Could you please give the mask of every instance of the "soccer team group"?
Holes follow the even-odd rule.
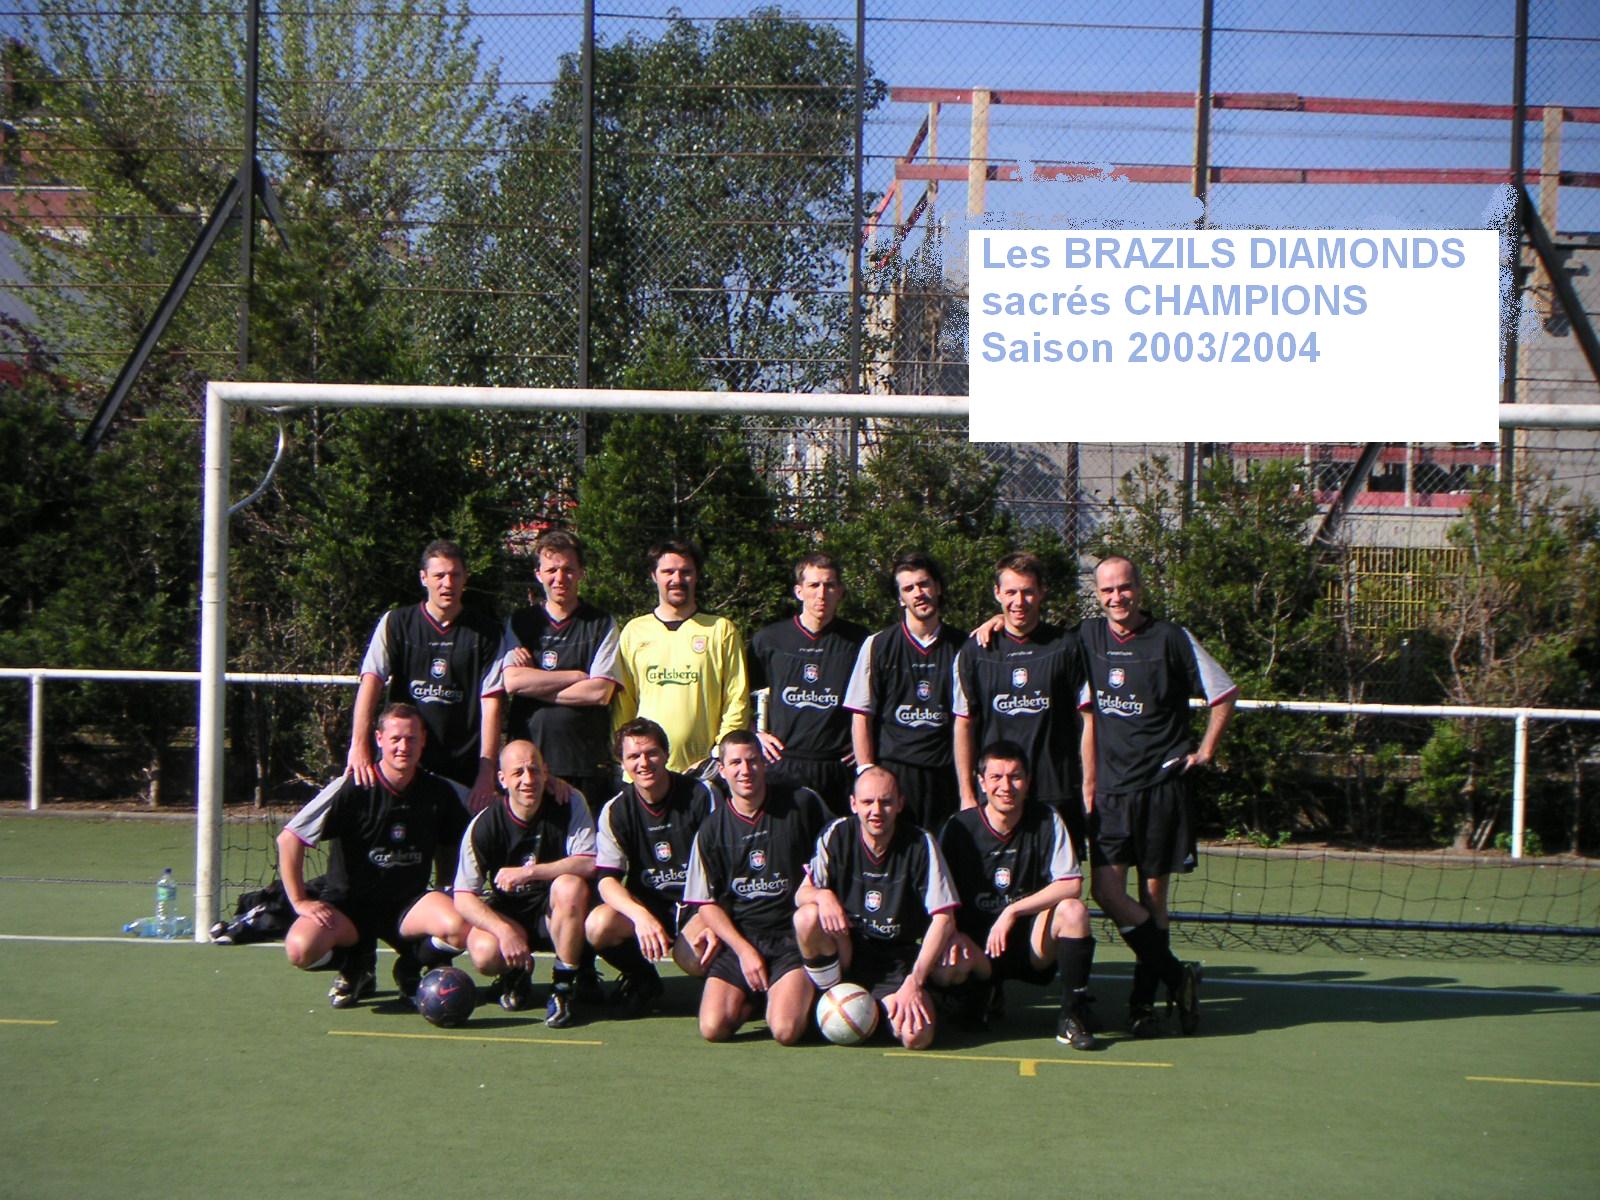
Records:
[[[941,1018],[978,1030],[1003,1013],[1003,981],[1062,982],[1058,1040],[1081,1051],[1097,1046],[1087,1004],[1094,943],[1084,887],[1086,858],[1094,897],[1136,956],[1127,1028],[1137,1038],[1161,1034],[1160,990],[1184,1034],[1199,1025],[1199,968],[1174,956],[1168,940],[1168,882],[1195,865],[1185,774],[1210,762],[1233,711],[1236,688],[1187,630],[1145,612],[1136,564],[1110,556],[1094,572],[1101,614],[1071,630],[1042,620],[1043,565],[1031,554],[1008,554],[994,568],[998,615],[969,635],[942,622],[943,577],[928,555],[904,554],[890,570],[901,619],[876,633],[836,616],[844,591],[837,562],[818,552],[795,564],[796,616],[756,631],[747,648],[733,622],[698,608],[701,552],[688,541],[662,541],[647,556],[659,604],[622,626],[581,597],[584,551],[574,535],[553,529],[535,544],[540,592],[503,624],[463,604],[468,577],[460,547],[435,541],[421,555],[422,602],[382,616],[361,666],[347,770],[300,810],[278,836],[281,881],[296,914],[285,945],[295,967],[337,971],[329,998],[340,1009],[374,993],[376,941],[396,948],[395,985],[412,1003],[424,972],[465,952],[506,1010],[532,1009],[534,951],[555,955],[545,1022],[562,1028],[593,1003],[625,1016],[649,1013],[664,992],[656,964],[669,959],[703,982],[698,1027],[707,1040],[725,1040],[762,1011],[773,1038],[788,1045],[808,1035],[816,993],[848,979],[871,992],[893,1037],[909,1049],[930,1046]],[[307,886],[306,850],[328,844],[326,877]],[[1198,746],[1191,735],[1190,697],[1210,705]],[[620,975],[609,997],[599,987],[596,955]]]

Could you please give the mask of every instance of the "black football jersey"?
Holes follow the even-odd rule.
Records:
[[[1094,618],[1080,625],[1080,638],[1093,695],[1097,759],[1096,788],[1103,795],[1141,790],[1154,784],[1193,748],[1190,696],[1200,696],[1213,706],[1237,694],[1237,689],[1222,667],[1202,648],[1186,628],[1153,617],[1126,638],[1118,635],[1104,618]]]
[[[453,890],[476,893],[499,912],[528,916],[542,911],[549,894],[550,881],[532,881],[508,893],[494,886],[495,874],[502,868],[553,862],[571,856],[594,856],[595,840],[593,820],[581,795],[573,793],[565,804],[558,804],[547,794],[530,820],[523,821],[503,797],[474,817],[464,836]]]
[[[967,635],[945,624],[925,646],[901,622],[870,637],[860,650],[846,695],[846,708],[870,717],[879,762],[912,764],[923,767],[944,767],[952,762],[952,715],[953,663]]]
[[[969,638],[955,660],[953,712],[973,721],[977,750],[1002,737],[1017,742],[1027,752],[1034,797],[1054,805],[1076,798],[1079,778],[1079,724],[1076,708],[1087,701],[1078,640],[1073,632],[1042,622],[1026,638],[1017,638],[1002,630],[995,633],[988,648]]]
[[[617,651],[619,634],[613,617],[583,601],[566,621],[554,621],[543,605],[534,605],[515,612],[507,622],[501,651],[503,655],[524,647],[533,655],[532,667],[547,671],[577,670],[618,683]],[[586,777],[608,768],[611,761],[609,706],[605,705],[566,705],[522,695],[510,696],[509,726],[515,737],[526,737],[540,748],[551,771],[562,777]]]
[[[428,733],[422,757],[422,767],[469,785],[475,781],[479,762],[481,721],[480,698],[502,693],[499,670],[501,630],[492,617],[467,609],[448,628],[435,621],[423,603],[387,612],[376,627],[360,669],[361,675],[372,674],[385,681],[388,701],[413,703],[420,711]]]
[[[597,825],[597,873],[618,878],[634,894],[655,893],[674,902],[681,902],[696,831],[716,806],[714,793],[702,780],[671,772],[669,789],[658,806],[651,806],[630,784],[603,806]]]
[[[1083,877],[1064,823],[1053,810],[1037,802],[1026,802],[1016,827],[1004,836],[991,826],[987,806],[964,810],[949,818],[939,840],[963,908],[957,914],[957,928],[982,945],[996,917],[1007,905],[1032,894],[1058,880]]]
[[[869,939],[897,945],[912,945],[921,940],[934,914],[953,910],[960,905],[942,855],[930,834],[910,822],[899,824],[882,855],[875,855],[866,843],[858,816],[833,820],[819,839],[808,870],[813,885],[829,890],[838,898],[857,933]]]
[[[812,791],[769,781],[764,806],[754,817],[745,817],[730,801],[709,814],[696,834],[684,891],[684,902],[695,905],[711,903],[721,905],[744,935],[776,935],[793,928],[794,898],[818,835],[829,818],[822,800]]]
[[[768,730],[785,743],[785,756],[838,760],[851,751],[850,716],[844,706],[844,697],[861,644],[868,634],[864,627],[838,619],[814,635],[796,617],[766,626],[755,634],[749,645],[749,686],[752,691],[768,688]]]
[[[328,895],[353,897],[376,905],[404,903],[426,891],[441,832],[458,827],[465,810],[465,793],[456,783],[420,770],[404,791],[395,791],[379,769],[377,784],[364,788],[346,774],[329,783],[291,819],[286,827],[308,847],[332,840],[328,864]]]

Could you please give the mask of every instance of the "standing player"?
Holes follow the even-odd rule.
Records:
[[[1152,1006],[1158,984],[1164,984],[1184,1035],[1198,1029],[1199,964],[1180,962],[1170,951],[1168,903],[1169,876],[1196,867],[1196,840],[1190,821],[1186,773],[1210,763],[1234,710],[1238,688],[1188,630],[1141,610],[1142,588],[1137,567],[1124,556],[1105,558],[1095,570],[1096,594],[1106,616],[1085,621],[1080,628],[1093,695],[1097,752],[1091,811],[1093,893],[1137,958],[1130,1000],[1130,1029],[1139,1038],[1160,1033]],[[1193,751],[1189,697],[1202,694],[1210,706],[1204,736]],[[1128,895],[1128,868],[1138,868],[1140,885],[1137,899]]]
[[[910,819],[927,830],[938,830],[959,805],[959,792],[952,754],[951,713],[953,663],[966,635],[942,623],[941,615],[944,581],[936,563],[924,553],[908,553],[895,561],[891,573],[903,620],[869,637],[863,645],[846,691],[845,705],[852,713],[852,736],[858,771],[876,763],[894,773]]]
[[[702,976],[718,944],[698,914],[682,921],[684,884],[696,831],[715,806],[714,794],[704,781],[666,770],[670,742],[661,727],[648,719],[634,719],[616,733],[617,754],[631,782],[605,804],[598,819],[596,868],[601,901],[586,918],[586,938],[605,960],[622,973],[615,996],[628,1016],[645,1015],[662,992],[662,983],[654,964],[670,956],[687,975]]]
[[[427,734],[419,711],[409,704],[388,705],[376,722],[380,760],[372,767],[373,783],[363,784],[353,775],[340,776],[309,801],[278,835],[279,869],[285,893],[297,916],[284,939],[289,962],[306,971],[336,965],[340,968],[328,996],[334,1008],[349,1008],[376,989],[370,948],[379,937],[396,947],[405,963],[449,961],[463,946],[467,928],[445,894],[427,888],[441,825],[453,825],[452,811],[462,809],[463,795],[459,786],[419,768]],[[306,849],[331,840],[326,885],[319,900],[306,895],[303,868]],[[412,996],[418,971],[413,967],[409,979]],[[401,981],[402,1000],[410,998]]]
[[[427,595],[422,604],[389,610],[377,624],[361,666],[347,768],[359,784],[370,788],[376,779],[371,747],[372,721],[387,691],[390,701],[406,701],[419,708],[428,732],[422,768],[458,782],[469,790],[469,804],[475,812],[495,796],[495,766],[499,747],[503,692],[498,668],[500,629],[489,615],[463,608],[468,576],[463,552],[453,541],[435,540],[422,551],[420,581]],[[453,857],[454,840],[443,849]]]
[[[580,540],[565,530],[550,530],[536,540],[537,578],[543,590],[543,601],[517,611],[507,621],[502,648],[504,687],[510,698],[510,726],[515,736],[525,736],[540,748],[549,771],[579,790],[594,811],[612,790],[609,705],[617,685],[618,628],[612,617],[580,598],[579,589],[586,570]]]
[[[971,638],[957,655],[954,679],[954,755],[963,809],[978,804],[975,774],[978,747],[1003,738],[1021,745],[1032,768],[1033,798],[1059,811],[1078,848],[1083,845],[1090,796],[1079,763],[1093,760],[1094,721],[1079,719],[1074,708],[1086,700],[1078,639],[1072,632],[1043,621],[1041,614],[1045,592],[1042,563],[1033,555],[1014,552],[996,564],[994,595],[1000,607],[1001,626],[986,644]]]
[[[685,541],[669,540],[652,545],[648,555],[652,579],[658,590],[658,604],[652,612],[632,619],[622,631],[619,650],[621,686],[613,706],[613,724],[619,728],[637,716],[656,720],[670,738],[669,769],[682,772],[703,761],[726,733],[747,727],[750,718],[743,641],[731,620],[699,612],[696,592],[703,561],[699,548]]]
[[[1082,1051],[1096,1048],[1087,1013],[1087,987],[1095,948],[1088,913],[1083,901],[1083,874],[1063,822],[1054,811],[1028,798],[1029,779],[1025,753],[1016,743],[1001,741],[988,744],[979,757],[978,776],[986,803],[957,813],[945,826],[940,841],[962,903],[949,956],[935,974],[936,982],[964,989],[967,999],[965,1012],[970,1024],[985,1025],[992,989],[1006,978],[1044,986],[1060,971],[1063,985],[1057,1040]]]
[[[515,739],[502,751],[499,777],[507,796],[474,817],[464,836],[454,890],[455,907],[472,927],[466,945],[477,970],[498,977],[499,1004],[511,1012],[530,1007],[533,947],[555,951],[553,987],[546,1006],[546,1025],[559,1029],[575,1021],[573,999],[595,859],[594,825],[581,794],[567,788],[565,805],[556,800],[550,776],[538,748],[531,742]]]
[[[793,927],[794,899],[816,839],[828,817],[821,799],[812,790],[768,782],[760,741],[749,731],[737,730],[722,738],[720,769],[731,799],[708,816],[696,835],[684,891],[684,903],[695,906],[720,945],[707,970],[699,1015],[700,1032],[707,1041],[727,1041],[752,1014],[754,996],[766,996],[766,1020],[775,1040],[784,1045],[796,1044],[808,1030],[814,990],[803,966]]]
[[[856,778],[851,800],[852,817],[836,819],[824,830],[796,897],[795,930],[807,973],[816,988],[825,990],[846,978],[865,987],[882,1006],[892,1032],[906,1049],[924,1049],[934,1041],[936,1022],[927,984],[956,927],[952,914],[959,904],[942,855],[932,836],[911,822],[898,820],[904,807],[894,775],[882,767],[869,767]]]
[[[763,627],[750,641],[750,690],[768,689],[768,730],[758,732],[773,780],[813,789],[835,813],[846,812],[855,757],[851,745],[851,724],[843,699],[866,629],[852,622],[835,619],[844,591],[838,564],[831,555],[816,552],[801,559],[794,567],[794,595],[801,605],[797,616]]]

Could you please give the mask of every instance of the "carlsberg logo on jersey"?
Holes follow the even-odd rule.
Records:
[[[419,704],[440,704],[453,705],[463,701],[464,693],[462,689],[424,680],[413,680],[410,684],[409,691],[412,698]]]
[[[1039,694],[1028,696],[1022,696],[1000,693],[993,698],[992,707],[998,713],[1004,715],[1029,715],[1046,711],[1050,708],[1050,697]]]
[[[781,878],[764,879],[760,878],[739,877],[732,880],[730,886],[733,893],[743,899],[755,899],[768,896],[781,896],[787,893],[789,885],[787,879]]]
[[[693,686],[699,683],[701,676],[698,670],[691,668],[683,668],[665,667],[652,665],[647,668],[645,675],[646,682],[652,685],[665,686],[669,685],[684,686]]]
[[[1145,705],[1134,695],[1123,697],[1096,690],[1097,710],[1110,716],[1139,716],[1145,711]]]
[[[839,706],[839,696],[831,691],[790,686],[783,689],[781,696],[782,702],[792,708],[830,709]]]
[[[898,705],[894,711],[894,720],[898,725],[908,728],[939,728],[945,724],[945,714],[938,709],[908,705]]]

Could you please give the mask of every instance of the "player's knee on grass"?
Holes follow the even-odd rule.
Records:
[[[931,1021],[920,1028],[915,1034],[910,1034],[907,1022],[897,1026],[890,1024],[895,1037],[905,1050],[923,1050],[933,1043],[936,1031],[934,1023]]]
[[[749,1000],[739,989],[717,979],[709,979],[703,992],[698,1017],[699,1030],[703,1039],[709,1042],[721,1042],[730,1040],[749,1016]]]

